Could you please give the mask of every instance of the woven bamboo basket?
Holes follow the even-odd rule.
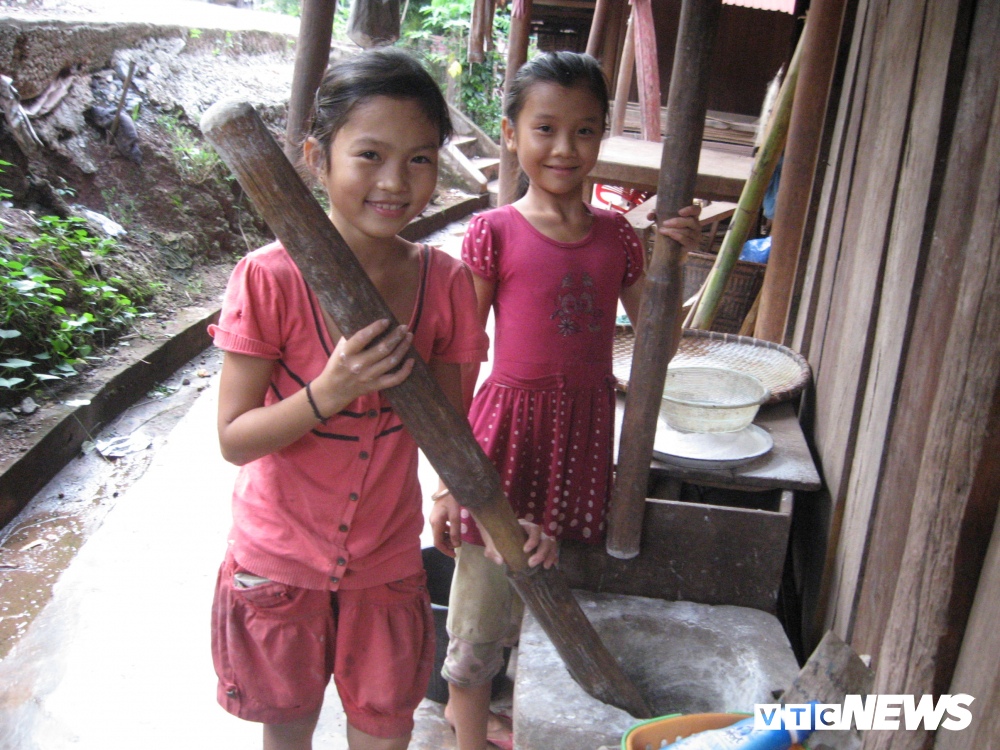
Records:
[[[766,264],[744,261],[737,261],[727,282],[725,290],[712,325],[712,330],[725,333],[738,333],[762,286],[766,269]],[[716,256],[712,254],[693,252],[688,255],[683,267],[683,299],[688,300],[698,292],[714,264]]]
[[[678,351],[669,366],[721,367],[753,375],[771,391],[770,404],[794,398],[807,386],[811,376],[810,368],[804,357],[787,347],[755,338],[711,331],[685,329]],[[631,327],[619,326],[616,332],[613,353],[613,371],[621,390],[627,391],[631,369],[634,341],[634,334]]]

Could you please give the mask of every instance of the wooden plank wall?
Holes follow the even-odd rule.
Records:
[[[792,345],[805,354],[814,368],[815,386],[802,411],[825,477],[827,492],[797,505],[793,547],[817,549],[817,530],[826,538],[822,583],[805,622],[807,651],[829,627],[880,663],[880,693],[946,691],[996,512],[1000,465],[989,426],[995,420],[1000,332],[995,316],[1000,280],[995,270],[998,220],[995,160],[984,158],[1000,139],[995,110],[997,78],[979,74],[966,57],[969,48],[995,64],[1000,49],[983,41],[1000,32],[981,19],[996,7],[976,0],[925,1],[857,0],[835,121],[806,268],[800,269],[802,294],[792,332]],[[911,664],[918,651],[926,664]],[[921,611],[935,612],[925,623]]]

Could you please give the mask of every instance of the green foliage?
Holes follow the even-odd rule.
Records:
[[[503,112],[503,79],[504,61],[499,53],[494,49],[487,52],[483,63],[471,63],[463,68],[460,79],[460,107],[481,129],[495,141],[499,142],[501,135],[500,125]]]
[[[157,117],[157,122],[167,133],[171,140],[171,154],[174,165],[180,175],[189,181],[199,183],[211,177],[222,162],[216,151],[193,132],[193,130],[182,123],[176,115],[167,113]]]
[[[62,379],[76,374],[76,367],[90,357],[95,347],[104,345],[147,313],[141,312],[123,291],[124,282],[116,278],[102,279],[91,261],[117,251],[118,247],[113,240],[90,235],[83,220],[74,218],[42,217],[37,237],[9,239],[0,235],[0,341],[3,353],[0,357],[0,392],[25,389],[42,381]]]
[[[443,87],[448,88],[448,77],[454,78],[457,85],[456,104],[481,128],[495,140],[499,140],[505,58],[494,49],[487,52],[483,63],[469,63],[467,59],[468,38],[473,0],[430,0],[419,9],[420,27],[407,35],[407,43],[420,51]],[[496,11],[493,31],[494,47],[508,37],[510,20],[509,10],[505,8]]]
[[[12,193],[8,190],[0,187],[0,200],[8,200],[12,197]],[[12,166],[11,163],[5,161],[0,158],[0,172],[2,172],[4,167]]]
[[[263,0],[258,7],[259,10],[283,14],[298,17],[301,11],[300,4],[300,0]],[[349,6],[348,0],[341,0],[337,6]]]

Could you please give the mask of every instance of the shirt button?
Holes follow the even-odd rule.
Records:
[[[358,494],[352,491],[349,495],[349,499],[352,501],[357,501],[359,498]]]
[[[332,583],[338,583],[340,579],[336,576],[331,576],[330,579]]]
[[[339,528],[340,531],[346,533],[349,529],[348,525],[344,524],[341,524]]]
[[[363,460],[368,459],[370,454],[366,451],[361,451],[359,455],[359,457]]]
[[[368,416],[372,418],[374,418],[378,416],[378,411],[375,409],[370,409],[368,412]]]
[[[342,566],[346,565],[346,559],[340,556],[337,560],[337,564],[338,566]]]

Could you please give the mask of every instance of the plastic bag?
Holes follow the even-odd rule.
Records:
[[[750,240],[744,243],[739,259],[741,261],[748,261],[760,263],[767,263],[771,247],[771,236]]]

